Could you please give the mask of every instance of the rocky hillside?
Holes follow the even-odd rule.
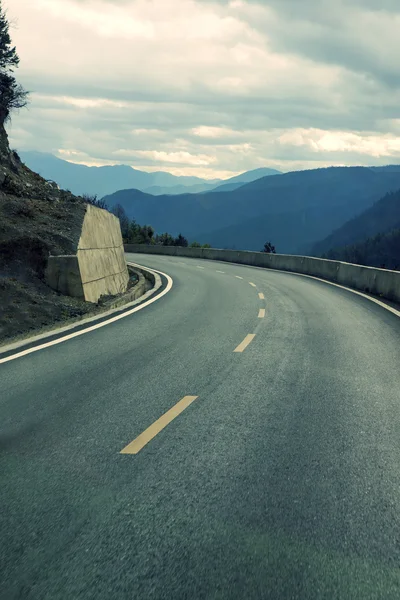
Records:
[[[57,185],[47,181],[28,169],[20,160],[17,154],[10,151],[4,126],[0,126],[0,331],[0,344],[45,327],[49,327],[58,321],[78,316],[94,309],[93,305],[79,300],[59,295],[48,287],[44,282],[44,272],[49,254],[74,254],[79,238],[86,205],[82,198],[76,197],[70,193],[59,189]]]

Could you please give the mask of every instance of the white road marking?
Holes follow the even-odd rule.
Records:
[[[288,271],[280,269],[276,269],[261,267],[254,265],[246,265],[241,263],[241,266],[246,266],[266,272],[266,271],[275,272],[308,278],[323,282],[323,283],[337,287],[350,292],[354,294],[358,295],[378,305],[400,318],[400,311],[381,301],[362,292],[328,280],[311,275],[300,273],[293,271]],[[228,263],[236,266],[239,264],[238,263]],[[243,279],[244,277],[234,276],[239,279]],[[220,262],[222,261],[211,261],[213,262]],[[227,261],[223,261],[224,263],[229,262]],[[209,258],[209,263],[211,260]]]
[[[205,267],[197,265],[197,268],[202,269],[206,268]]]
[[[149,269],[140,265],[135,265],[135,263],[127,263],[133,266],[138,266],[162,275],[167,278],[167,286],[160,294],[153,298],[151,298],[142,304],[120,315],[118,315],[100,323],[90,326],[82,330],[66,335],[62,337],[16,353],[7,357],[0,359],[0,364],[2,364],[52,346],[57,345],[66,341],[85,334],[110,324],[141,310],[159,299],[168,293],[171,289],[173,285],[173,281],[170,276],[160,271],[153,269]],[[53,334],[49,331],[49,335],[56,335],[56,330]],[[100,314],[98,318],[102,318]],[[78,322],[76,326],[80,326]]]
[[[222,274],[224,274],[226,272],[218,270],[215,272]]]
[[[253,265],[243,265],[246,266],[250,266],[251,268],[258,269],[264,271],[276,272],[286,274],[308,278],[316,280],[332,286],[337,287],[350,292],[354,294],[358,295],[380,306],[400,318],[400,311],[381,301],[362,292],[346,286],[315,276],[307,274],[299,273],[292,271],[288,271],[280,269],[266,268]],[[237,263],[230,263],[235,265]]]
[[[392,313],[398,317],[400,317],[400,311],[381,301],[364,293],[354,289],[344,286],[340,284],[323,279],[316,276],[300,273],[292,271],[287,271],[279,269],[268,269],[272,272],[273,271],[281,273],[309,278],[322,282],[326,284],[334,286],[350,292],[354,294],[358,295],[371,301]],[[265,271],[266,269],[262,267],[253,266],[253,268],[260,269]]]
[[[256,284],[255,284],[251,282],[249,282],[250,285],[255,288],[257,287]]]

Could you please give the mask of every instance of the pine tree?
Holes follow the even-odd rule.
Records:
[[[263,252],[268,253],[274,253],[275,255],[276,251],[275,246],[272,245],[271,242],[266,242],[264,245],[264,247]]]
[[[178,236],[175,240],[175,244],[176,246],[187,247],[188,245],[188,241],[180,232]]]
[[[9,24],[4,10],[2,7],[0,1],[0,70],[13,71],[19,64],[19,58],[16,51],[16,48],[11,46],[11,39],[9,33]]]
[[[19,58],[15,47],[12,46],[9,30],[9,23],[0,0],[0,122],[2,123],[9,117],[10,113],[13,109],[18,109],[26,106],[28,94],[16,80],[12,73],[19,64]]]

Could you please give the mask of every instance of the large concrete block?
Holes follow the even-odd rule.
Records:
[[[101,248],[105,249],[119,247],[122,243],[122,238],[119,221],[117,217],[105,210],[99,208],[92,205],[88,204],[86,210],[81,233],[78,245],[78,250],[82,249]]]
[[[45,273],[45,280],[48,286],[62,294],[76,297],[81,299],[85,299],[84,291],[79,266],[78,257],[75,255],[61,255],[59,256],[51,256],[50,255]]]
[[[88,204],[78,245],[77,255],[84,293],[85,300],[95,302],[103,295],[114,295],[126,291],[129,277],[124,255],[123,242],[118,218],[106,211]]]
[[[91,205],[87,205],[76,255],[68,256],[53,256],[49,258],[46,274],[46,281],[49,286],[63,294],[78,297],[91,302],[97,302],[102,295],[114,295],[124,292],[127,288],[129,276],[125,259],[123,243],[119,221],[115,216],[104,210]]]
[[[114,295],[125,292],[127,288],[126,278],[123,273],[115,274],[101,278],[97,280],[88,282],[83,284],[84,296],[85,300],[94,303],[98,301],[101,296],[108,295]]]

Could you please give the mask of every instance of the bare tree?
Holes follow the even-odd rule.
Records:
[[[120,222],[121,231],[123,239],[127,238],[129,234],[129,226],[130,224],[129,219],[122,205],[118,203],[111,208],[110,212],[118,218]]]

